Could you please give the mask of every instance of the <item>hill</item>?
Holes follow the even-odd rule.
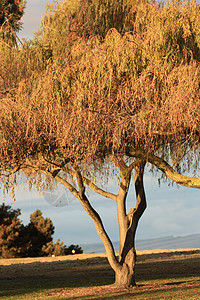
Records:
[[[193,235],[179,236],[170,236],[153,239],[137,240],[136,241],[136,250],[144,250],[165,249],[189,249],[200,248],[200,234],[191,234]],[[104,253],[105,251],[103,244],[99,243],[95,243],[93,244],[82,244],[81,246],[85,254],[86,253]],[[114,244],[115,251],[118,251],[118,242],[114,242],[113,244]]]

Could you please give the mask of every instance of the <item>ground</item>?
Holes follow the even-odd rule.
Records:
[[[99,278],[99,280],[103,278],[114,278],[114,274],[107,261],[105,253],[99,254],[81,254],[56,257],[30,258],[18,259],[6,259],[0,260],[0,281],[7,280],[32,280],[58,278],[73,280]],[[200,276],[200,249],[185,249],[183,250],[180,249],[176,250],[165,250],[143,251],[138,251],[136,271],[136,278],[148,278],[153,275],[159,278],[159,276],[166,276],[168,278],[175,275],[180,276]],[[114,294],[133,293],[133,288],[125,289],[117,288],[112,285],[101,286],[96,286],[65,289],[56,290],[49,293],[49,296],[63,297],[62,296],[68,297],[88,295],[109,294],[116,293]],[[134,288],[134,293],[149,290],[163,289],[163,290],[182,286],[184,288],[192,286],[198,286],[200,289],[200,281],[191,282],[179,281],[160,285],[148,284],[143,283]]]

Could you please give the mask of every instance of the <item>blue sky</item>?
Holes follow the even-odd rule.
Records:
[[[139,224],[137,235],[137,239],[145,239],[161,237],[171,235],[185,235],[189,234],[200,233],[200,190],[181,187],[179,188],[175,185],[170,187],[166,184],[159,186],[156,178],[151,178],[148,173],[145,176],[145,184],[148,207]],[[12,203],[12,208],[20,208],[22,213],[21,217],[24,223],[28,223],[30,214],[37,209],[41,209],[45,217],[50,217],[52,220],[56,229],[54,240],[60,238],[66,245],[73,244],[100,242],[93,223],[81,206],[78,200],[72,199],[70,195],[61,187],[52,192],[52,198],[48,194],[42,195],[35,191],[30,191],[26,188],[19,187],[17,194],[17,201],[13,203],[9,197],[6,198],[6,204]],[[112,240],[118,241],[118,232],[115,201],[109,199],[105,199],[90,192],[90,199],[92,199],[92,203],[102,217],[105,226]],[[43,15],[46,3],[51,3],[54,1],[42,0],[28,0],[27,5],[23,19],[23,29],[20,33],[20,37],[29,38],[33,38],[33,32],[39,29],[41,17]],[[62,196],[66,196],[66,206],[60,207],[56,207],[49,203]],[[128,199],[128,203],[129,209],[135,202],[134,191],[134,187],[131,186]],[[117,184],[112,182],[107,190],[117,191],[116,187],[113,186]]]

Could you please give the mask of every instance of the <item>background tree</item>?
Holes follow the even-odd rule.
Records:
[[[1,0],[0,7],[0,35],[5,39],[10,39],[15,40],[16,37],[15,33],[19,31],[21,29],[22,25],[20,21],[24,13],[24,10],[26,2],[25,0]]]
[[[74,244],[71,245],[67,248],[66,248],[64,252],[65,254],[66,255],[82,254],[83,252],[83,251],[80,246],[76,245],[72,245]]]
[[[46,254],[47,256],[51,256],[53,255],[57,256],[61,255],[65,255],[65,251],[66,247],[67,246],[63,245],[63,242],[60,242],[59,238],[56,243],[53,243],[53,241],[48,242],[47,244],[43,245],[42,250],[42,252]]]
[[[11,209],[11,206],[7,206],[4,204],[0,206],[0,258],[7,258],[18,257],[20,254],[20,246],[19,233],[21,226],[21,221],[19,218],[20,214],[20,210],[19,209],[15,210]]]
[[[52,256],[53,255],[58,256],[63,255],[67,255],[82,254],[83,252],[82,248],[78,245],[73,245],[73,244],[68,247],[65,244],[64,246],[62,241],[61,243],[59,238],[56,243],[52,243],[54,242],[52,241],[48,243],[42,247],[42,251],[48,256]]]
[[[200,8],[195,2],[174,2],[163,4],[126,0],[119,3],[112,1],[77,1],[60,2],[47,12],[42,24],[42,33],[31,47],[37,53],[41,53],[41,49],[46,49],[48,53],[40,69],[31,64],[32,72],[24,73],[24,78],[19,79],[13,98],[6,97],[0,103],[0,149],[1,175],[5,188],[13,187],[12,175],[22,170],[20,174],[28,178],[30,185],[44,190],[56,181],[62,183],[81,203],[86,211],[93,220],[98,233],[104,244],[110,264],[116,275],[115,284],[122,286],[130,286],[135,284],[134,272],[136,254],[134,241],[138,223],[146,207],[146,200],[143,179],[144,171],[148,162],[152,164],[154,172],[159,168],[167,177],[180,184],[190,187],[200,188],[200,179],[183,175],[185,171],[198,170],[199,161],[200,75]],[[107,234],[100,217],[89,201],[88,188],[116,202],[119,227],[120,252],[119,259],[115,254],[112,243]],[[132,176],[134,179],[136,199],[128,213],[126,206],[126,201]],[[108,179],[116,175],[120,180],[117,194],[112,193],[103,188]],[[123,9],[123,20],[119,25],[115,15]],[[90,28],[95,24],[95,30]]]
[[[58,256],[62,255],[75,254],[71,251],[75,249],[75,253],[83,253],[81,247],[72,245],[68,247],[62,242],[58,239],[54,244],[53,239],[54,227],[52,221],[48,218],[45,219],[42,215],[42,211],[38,210],[31,214],[30,218],[30,222],[28,225],[24,226],[19,218],[20,214],[21,214],[20,209],[15,210],[8,206],[3,203],[0,207],[0,258],[30,257],[47,256],[55,255]]]
[[[26,238],[26,244],[28,244],[28,248],[26,250],[26,256],[32,257],[33,256],[47,256],[56,255],[54,256],[74,254],[71,250],[75,250],[75,253],[83,253],[82,249],[77,244],[76,246],[72,245],[67,248],[62,241],[61,243],[59,238],[54,244],[53,240],[53,236],[55,227],[53,226],[53,222],[48,218],[44,218],[40,210],[36,210],[35,212],[30,215],[30,223],[26,226],[25,226],[23,234]]]
[[[27,252],[27,256],[44,256],[45,252],[42,250],[43,246],[47,246],[45,245],[53,240],[52,234],[53,236],[55,227],[54,229],[53,223],[49,218],[45,218],[42,216],[42,212],[40,210],[36,210],[35,212],[30,215],[30,222],[26,227],[25,232],[29,233],[28,234],[28,241],[30,241],[30,246]]]

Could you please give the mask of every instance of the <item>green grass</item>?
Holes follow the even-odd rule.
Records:
[[[91,295],[80,297],[75,297],[72,299],[138,299],[136,300],[145,299],[152,300],[153,299],[160,300],[164,299],[183,300],[200,300],[200,286],[196,287],[185,287],[181,286],[182,283],[200,283],[200,276],[189,276],[187,277],[151,278],[139,278],[137,282],[139,286],[131,292],[119,295],[104,295],[106,296]],[[63,280],[58,279],[30,280],[19,281],[9,280],[0,282],[0,299],[5,300],[13,300],[54,299],[68,299],[65,297],[59,297],[49,296],[48,293],[65,288],[68,289],[72,288],[85,287],[100,285],[111,284],[113,280],[112,278],[86,278],[82,280],[78,279],[74,279],[70,281],[65,279]],[[158,290],[139,291],[146,285],[153,285],[158,287],[164,284],[170,288],[166,290],[162,289],[162,287]],[[175,286],[175,284],[180,285],[180,287]]]

